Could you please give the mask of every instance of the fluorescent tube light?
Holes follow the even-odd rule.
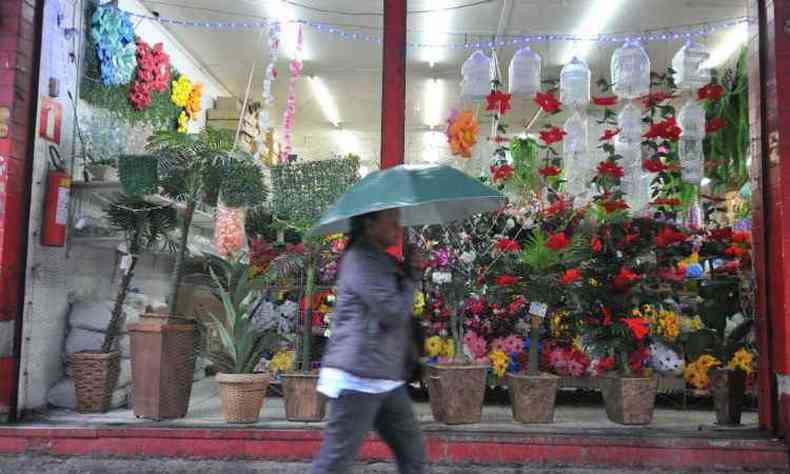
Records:
[[[591,38],[601,34],[610,22],[619,11],[625,0],[594,0],[587,11],[585,13],[579,26],[573,33],[576,36],[584,38]],[[582,40],[577,42],[571,42],[565,51],[561,59],[561,64],[565,64],[571,61],[574,56],[584,59],[595,43],[588,40]]]
[[[705,68],[716,68],[726,63],[729,58],[733,56],[748,39],[748,23],[741,23],[727,31],[724,35],[720,44],[712,50],[709,59],[701,66]]]
[[[319,104],[326,119],[336,127],[340,122],[338,109],[334,99],[323,80],[315,76],[311,76],[309,81],[314,95]]]

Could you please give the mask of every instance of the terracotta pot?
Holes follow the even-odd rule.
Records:
[[[482,409],[486,386],[486,366],[436,365],[431,367],[428,372],[428,387],[434,419],[439,422],[450,425],[479,423],[482,416]]]
[[[72,354],[70,359],[78,407],[77,410],[81,413],[103,413],[109,411],[111,406],[112,396],[120,374],[121,352],[114,351],[109,353],[97,352],[80,352]]]
[[[746,379],[746,374],[742,371],[734,369],[724,368],[718,368],[710,370],[711,390],[713,397],[715,410],[716,414],[717,424],[726,426],[739,425],[741,421],[742,410],[745,393]]]
[[[285,406],[286,417],[288,421],[311,422],[316,422],[321,421],[325,418],[326,397],[317,391],[318,374],[287,374],[281,376]]]
[[[186,417],[191,394],[196,355],[196,347],[199,341],[197,327],[180,318],[168,318],[155,315],[144,315],[141,322],[128,325],[131,347],[131,361],[133,388],[133,410],[136,417],[158,420]]]
[[[230,374],[218,373],[215,378],[216,382],[220,385],[224,418],[227,423],[242,424],[254,423],[258,420],[268,386],[271,378],[266,374]]]
[[[600,385],[608,418],[613,422],[624,425],[646,425],[652,422],[657,385],[657,380],[654,376],[649,378],[608,376],[601,379]]]
[[[553,423],[556,397],[560,378],[549,374],[543,374],[535,376],[508,374],[508,384],[513,416],[516,421],[527,424],[548,423]]]

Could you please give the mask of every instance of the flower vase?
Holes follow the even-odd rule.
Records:
[[[728,426],[740,425],[741,421],[742,409],[745,395],[746,377],[745,373],[741,370],[726,368],[715,368],[710,370],[711,390],[713,396],[715,412],[716,412],[717,425]]]
[[[604,400],[607,417],[613,422],[624,425],[647,425],[652,422],[657,388],[657,379],[653,377],[636,377],[608,376],[601,379],[601,390]]]
[[[479,423],[481,419],[486,386],[486,367],[477,365],[434,365],[427,370],[429,394],[435,421],[449,425],[472,424]]]
[[[516,421],[526,424],[538,424],[553,423],[556,397],[559,384],[559,377],[549,374],[543,374],[534,376],[524,375],[508,374],[508,384],[513,416]]]

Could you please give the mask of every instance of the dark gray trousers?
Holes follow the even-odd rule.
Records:
[[[312,465],[310,474],[343,474],[348,473],[366,434],[374,428],[393,451],[401,474],[425,474],[426,457],[423,438],[406,387],[402,386],[395,390],[382,394],[372,394],[349,391],[342,392],[338,398],[330,401],[330,414],[323,444],[318,457]]]

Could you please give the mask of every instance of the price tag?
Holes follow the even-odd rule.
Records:
[[[531,302],[529,310],[529,314],[536,316],[540,318],[545,318],[548,308],[545,303],[535,302]]]

